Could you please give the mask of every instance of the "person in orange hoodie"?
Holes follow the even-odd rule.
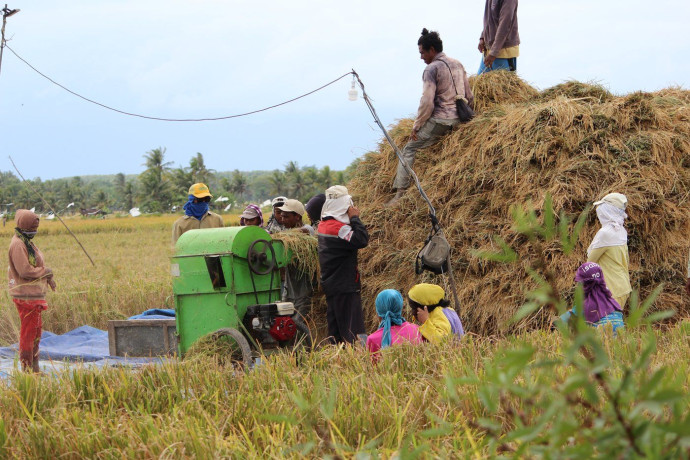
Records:
[[[54,291],[56,286],[51,269],[45,266],[43,255],[32,241],[37,232],[39,225],[39,218],[34,212],[24,209],[19,209],[15,215],[16,228],[9,247],[9,291],[20,317],[20,335],[19,346],[21,366],[24,371],[39,372],[39,345],[42,329],[41,312],[48,308],[45,296],[48,286]]]

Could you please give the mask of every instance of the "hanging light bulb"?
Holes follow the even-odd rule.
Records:
[[[353,78],[350,89],[348,92],[348,100],[351,101],[356,101],[358,98],[358,92],[355,86],[355,82]]]

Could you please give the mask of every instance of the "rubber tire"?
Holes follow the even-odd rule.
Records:
[[[250,346],[244,335],[236,329],[232,328],[222,328],[213,333],[213,339],[219,339],[223,337],[230,337],[236,342],[240,349],[242,356],[242,364],[245,369],[250,369],[253,363]]]

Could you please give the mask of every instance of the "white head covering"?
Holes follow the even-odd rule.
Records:
[[[624,227],[624,220],[628,217],[624,210],[606,202],[602,202],[596,209],[597,216],[602,226],[595,236],[587,251],[588,255],[595,249],[604,247],[626,245],[628,240],[626,230]]]
[[[351,223],[346,211],[353,205],[352,199],[346,187],[341,185],[337,185],[329,188],[325,191],[326,199],[322,209],[321,217],[322,221],[326,217],[331,217],[338,221],[347,224]]]

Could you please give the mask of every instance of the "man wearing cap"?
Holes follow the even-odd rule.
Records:
[[[263,228],[263,214],[259,206],[254,204],[249,204],[242,213],[240,217],[240,226],[258,226]]]
[[[284,300],[293,303],[297,312],[295,320],[300,322],[305,323],[304,318],[311,312],[311,303],[314,287],[314,273],[303,273],[295,264],[291,263],[286,267],[284,284],[285,290]],[[281,214],[281,218],[285,231],[290,230],[296,230],[308,234],[313,235],[314,231],[312,227],[303,223],[303,217],[306,211],[304,205],[296,199],[287,199],[283,205],[277,208]]]
[[[306,212],[304,205],[299,201],[295,199],[287,199],[285,203],[277,208],[280,212],[282,225],[285,230],[298,229],[302,232],[312,235],[314,234],[314,229],[309,225],[303,223],[303,217]]]
[[[624,221],[628,217],[625,211],[627,204],[627,199],[625,195],[618,193],[610,193],[598,201],[594,202],[598,219],[602,226],[595,236],[587,251],[587,261],[597,263],[601,268],[607,286],[616,301],[623,310],[632,289],[630,283],[629,268],[629,256],[627,242],[627,232],[624,226]]]
[[[359,334],[364,334],[365,330],[361,299],[361,282],[358,267],[358,250],[368,245],[369,235],[366,228],[359,218],[360,212],[354,205],[346,187],[337,185],[326,190],[326,199],[322,210],[321,221],[318,227],[318,249],[321,274],[321,285],[327,301],[327,316],[328,332],[332,341],[354,343]]]
[[[284,230],[284,228],[282,224],[281,213],[278,208],[284,204],[287,200],[287,197],[279,196],[274,198],[271,203],[273,211],[271,216],[268,221],[265,228],[269,233],[275,233]]]
[[[174,246],[180,236],[187,231],[194,229],[219,228],[224,226],[223,221],[221,216],[209,210],[209,204],[212,196],[207,185],[200,183],[196,183],[191,186],[188,193],[188,201],[183,207],[186,216],[180,217],[173,225],[172,240]]]

